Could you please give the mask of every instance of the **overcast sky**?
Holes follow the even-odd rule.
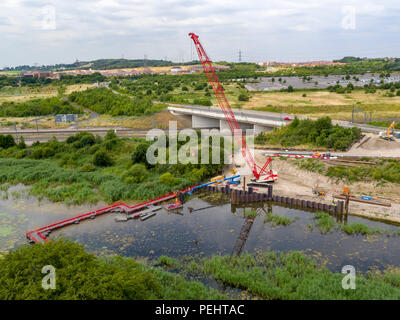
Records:
[[[301,61],[339,58],[348,55],[366,57],[400,56],[400,0],[249,0],[245,1],[229,0],[89,0],[0,0],[0,67],[35,63],[42,64],[69,63],[79,60],[90,60],[102,58],[133,58],[166,59],[181,62],[197,58],[187,33],[192,32],[197,33],[210,58],[216,60],[238,61],[238,50],[242,50],[242,61]]]

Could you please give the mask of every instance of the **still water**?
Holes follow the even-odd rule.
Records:
[[[314,223],[312,212],[297,210],[275,205],[264,204],[257,209],[258,214],[254,221],[243,216],[245,208],[232,206],[224,194],[203,195],[186,202],[183,210],[172,212],[162,209],[154,216],[145,221],[131,220],[124,222],[116,222],[117,213],[111,213],[51,233],[51,239],[63,236],[82,244],[90,251],[98,255],[116,254],[139,258],[154,259],[162,255],[175,256],[189,255],[194,256],[208,256],[214,254],[231,254],[234,250],[246,253],[268,250],[284,251],[299,250],[312,257],[333,271],[340,272],[342,266],[350,264],[360,271],[364,271],[374,268],[382,269],[388,266],[400,266],[400,237],[389,237],[385,235],[379,235],[368,237],[360,235],[348,235],[341,231],[332,231],[323,235],[316,227],[309,229]],[[25,244],[25,231],[85,212],[103,205],[89,206],[69,207],[44,201],[40,202],[35,198],[27,196],[21,199],[12,198],[0,200],[0,250],[4,252]],[[265,214],[272,213],[297,219],[291,225],[275,227],[264,221]],[[359,222],[385,230],[397,230],[398,227],[357,217],[348,216],[348,223]]]

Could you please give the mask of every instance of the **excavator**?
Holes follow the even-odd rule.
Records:
[[[389,141],[394,141],[394,128],[396,124],[396,123],[394,120],[391,125],[388,128],[386,134],[383,133],[385,132],[380,132],[379,135],[380,138]]]

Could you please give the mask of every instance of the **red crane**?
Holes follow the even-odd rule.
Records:
[[[247,145],[245,137],[242,133],[240,127],[228,102],[221,84],[219,81],[211,62],[200,42],[198,39],[200,37],[192,33],[188,33],[195,45],[199,58],[209,82],[212,87],[216,97],[223,112],[233,135],[236,139],[237,143],[241,149],[242,154],[247,164],[250,168],[256,180],[259,180],[261,175],[268,172],[269,176],[261,180],[268,181],[275,181],[277,176],[273,170],[265,171],[272,159],[270,157],[263,167],[257,165]]]

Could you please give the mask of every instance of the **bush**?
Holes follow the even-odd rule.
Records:
[[[80,171],[85,172],[92,172],[96,170],[96,168],[92,165],[94,164],[88,163],[84,164],[81,168]]]
[[[57,240],[42,245],[24,246],[5,255],[0,261],[0,300],[55,299],[71,300],[112,299],[155,299],[161,292],[161,288],[154,275],[150,271],[145,271],[134,260],[117,257],[107,262],[103,262],[91,254],[85,252],[83,246],[67,240]],[[51,264],[56,270],[56,290],[43,290],[42,285],[43,274],[41,273],[42,267]]]
[[[12,135],[8,134],[10,135],[0,135],[0,147],[6,149],[12,147],[16,145],[15,141]]]
[[[172,186],[176,185],[180,183],[180,179],[178,178],[173,177],[171,173],[167,172],[159,177],[159,180],[160,182],[170,186]]]
[[[104,150],[99,150],[94,154],[93,159],[93,164],[97,166],[104,167],[105,167],[113,165],[113,162],[111,158],[108,153]]]
[[[351,128],[342,128],[337,125],[333,126],[330,117],[324,117],[314,121],[310,119],[300,120],[296,118],[287,126],[280,129],[276,129],[272,132],[268,133],[260,133],[255,139],[255,143],[260,144],[279,144],[285,147],[289,147],[303,144],[307,144],[330,148],[337,150],[344,150],[360,137],[361,133],[360,129],[355,127]]]
[[[249,96],[245,93],[241,93],[240,95],[239,93],[238,100],[241,101],[249,101]]]
[[[206,98],[197,98],[195,99],[194,99],[193,103],[196,105],[208,106],[212,106],[211,100],[210,100]]]
[[[20,136],[18,146],[17,144],[18,149],[25,149],[26,147],[26,146],[23,136]]]
[[[147,142],[142,142],[137,145],[134,151],[131,156],[132,163],[134,164],[139,163],[144,163],[148,169],[150,167],[150,165],[147,161],[146,157],[147,149],[149,148],[150,144]]]
[[[31,152],[30,157],[32,157],[34,159],[41,159],[43,156],[42,148],[37,148],[35,149]]]
[[[123,178],[124,182],[129,184],[138,183],[145,181],[148,177],[149,175],[146,168],[144,164],[137,163],[132,166],[128,171],[128,172],[124,174]]]

